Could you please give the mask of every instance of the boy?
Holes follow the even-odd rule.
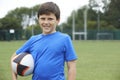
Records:
[[[32,54],[33,57],[35,61],[35,66],[32,78],[32,80],[65,80],[64,71],[64,64],[66,60],[68,71],[68,79],[66,80],[75,80],[76,76],[76,61],[77,57],[73,48],[71,40],[69,36],[60,32],[56,31],[56,27],[58,24],[60,20],[60,12],[59,8],[55,3],[51,2],[46,2],[41,5],[38,12],[38,19],[40,26],[41,30],[42,28],[42,33],[38,35],[33,36],[20,48],[16,51],[12,57],[12,58],[16,55],[23,52],[27,52],[31,54]],[[12,80],[16,80],[17,79],[17,75],[16,74],[12,72]]]

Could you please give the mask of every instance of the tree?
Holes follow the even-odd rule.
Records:
[[[16,18],[6,17],[0,20],[0,22],[1,26],[0,29],[21,29],[21,26],[18,19]]]
[[[95,11],[97,12],[95,13],[99,13],[99,12],[103,13],[107,11],[109,7],[110,1],[111,0],[89,0],[89,4],[90,8],[91,8]]]
[[[29,29],[23,30],[23,26],[28,27],[29,25],[29,23],[30,19],[34,17],[34,19],[36,22],[37,24],[37,19],[36,14],[37,16],[37,11],[39,7],[38,6],[40,5],[37,5],[31,8],[23,7],[20,8],[17,8],[8,12],[8,13],[4,18],[0,19],[0,40],[4,40],[15,39],[23,39],[24,36],[22,35],[28,34],[25,32],[32,32],[28,30]],[[10,29],[14,29],[15,30],[15,34],[10,34]],[[38,24],[34,25],[35,26]],[[31,36],[30,34],[29,36]],[[24,33],[26,34],[23,34]]]
[[[9,11],[8,13],[4,18],[0,19],[0,29],[11,29],[9,28],[18,29],[23,29],[23,23],[28,22],[26,24],[26,26],[29,26],[29,21],[27,22],[26,20],[24,20],[27,16],[28,18],[28,20],[30,20],[30,18],[35,17],[35,21],[37,22],[36,15],[37,15],[37,11],[39,7],[39,5],[37,5],[31,8],[24,7],[18,8],[17,8],[14,10]]]
[[[119,3],[120,5],[120,0],[111,0],[111,2],[109,6],[109,10],[105,13],[104,18],[108,23],[109,25],[113,26],[118,29],[120,29],[120,7]]]

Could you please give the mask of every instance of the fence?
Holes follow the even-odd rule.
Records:
[[[89,41],[90,40],[120,40],[120,30],[110,31],[106,30],[102,30],[98,32],[95,30],[89,30],[87,36]]]
[[[101,40],[120,40],[120,30],[111,31],[103,30],[98,33],[96,30],[88,30],[87,35],[87,40],[98,40],[96,39]],[[28,30],[15,30],[15,32],[14,33],[10,33],[10,30],[0,30],[0,39],[1,41],[6,40],[6,41],[15,40],[22,40],[29,39],[32,35],[32,31]],[[80,39],[83,40],[84,38],[83,34],[82,36],[78,35],[74,36],[77,37],[74,39],[78,40]],[[34,33],[34,35],[41,33],[40,30],[35,30]],[[63,33],[66,33],[70,35],[72,38],[72,33],[69,29],[69,31]]]

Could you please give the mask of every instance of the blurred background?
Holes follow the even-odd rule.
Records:
[[[77,73],[76,80],[120,80],[120,27],[120,0],[0,0],[0,80],[11,80],[11,75],[10,60],[11,56],[20,46],[24,44],[26,40],[30,38],[31,36],[36,35],[41,33],[41,30],[38,23],[37,14],[38,9],[40,5],[44,2],[48,1],[52,1],[56,3],[60,7],[61,13],[61,20],[58,26],[57,25],[57,30],[70,35],[76,52],[78,57],[77,64]],[[18,80],[31,80],[31,76],[22,77],[18,76]],[[65,73],[67,73],[67,69],[65,67]]]
[[[79,0],[80,1],[77,0],[73,2],[72,0],[68,1],[59,1],[53,0],[53,2],[55,2],[60,6],[61,12],[61,21],[57,28],[59,31],[69,34],[73,40],[120,40],[120,9],[120,1],[118,0],[83,0],[85,1]],[[46,1],[37,0],[33,1],[31,0],[27,0],[24,2],[23,3],[24,0],[14,0],[10,1],[6,0],[1,0],[0,5],[0,12],[1,10],[0,18],[0,40],[7,40],[5,41],[14,40],[21,40],[28,39],[30,36],[35,35],[41,33],[41,28],[40,30],[39,25],[37,19],[37,11],[41,3],[45,2]],[[48,1],[50,0],[45,0]]]

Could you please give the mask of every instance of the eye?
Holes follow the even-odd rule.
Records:
[[[52,18],[48,18],[49,21],[55,20]]]
[[[45,20],[45,18],[40,18],[40,20]]]

